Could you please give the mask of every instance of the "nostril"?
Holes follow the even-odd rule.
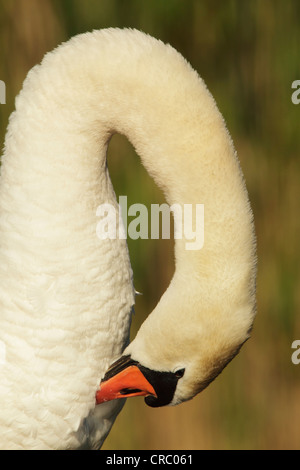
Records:
[[[121,389],[120,392],[121,395],[125,395],[125,396],[129,394],[142,392],[143,391],[139,389],[129,388],[123,388],[125,389]]]

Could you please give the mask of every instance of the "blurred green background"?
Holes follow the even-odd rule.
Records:
[[[104,27],[134,27],[170,43],[181,52],[205,80],[224,116],[236,146],[245,176],[254,213],[258,243],[257,316],[252,338],[216,381],[192,401],[173,408],[151,409],[145,405],[142,398],[129,399],[105,443],[104,449],[300,449],[300,365],[294,365],[291,360],[293,340],[300,339],[300,252],[299,248],[300,146],[300,105],[291,104],[292,82],[300,77],[299,47],[300,43],[300,3],[296,0],[148,0],[0,0],[0,77],[7,85],[7,105],[0,105],[0,141],[2,147],[8,116],[14,108],[14,100],[29,69],[43,58],[43,54],[75,34]],[[137,297],[132,336],[155,305],[170,281],[174,267],[172,242],[164,240],[128,240],[136,289],[144,294]],[[140,202],[148,205],[165,200],[142,167],[130,143],[122,136],[114,136],[109,147],[109,166],[117,195],[128,195],[128,204]]]

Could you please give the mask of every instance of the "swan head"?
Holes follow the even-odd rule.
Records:
[[[179,316],[176,312],[176,298],[171,309],[161,310],[162,304],[158,306],[146,320],[141,327],[136,337],[125,350],[122,356],[112,364],[106,373],[101,383],[96,399],[97,403],[119,398],[138,396],[145,396],[145,403],[152,407],[175,405],[191,399],[209,385],[222,371],[227,364],[234,358],[250,335],[253,316],[251,304],[235,306],[237,310],[229,315],[230,305],[219,301],[217,306],[210,306],[210,312],[200,303],[197,310],[190,306],[187,300],[185,304],[186,311]],[[170,306],[167,301],[164,307]],[[181,305],[177,302],[177,309]]]

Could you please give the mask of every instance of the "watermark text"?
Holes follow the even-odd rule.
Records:
[[[6,86],[4,81],[0,80],[0,104],[6,104]]]
[[[204,204],[174,204],[170,206],[166,203],[162,204],[151,204],[150,215],[147,207],[141,203],[133,204],[128,207],[127,200],[127,196],[119,196],[119,210],[113,205],[109,203],[101,204],[97,209],[96,216],[100,218],[96,228],[96,232],[99,239],[125,239],[128,237],[134,240],[139,239],[159,239],[161,234],[161,239],[170,239],[171,235],[171,214],[173,214],[174,222],[174,239],[185,239],[185,250],[199,250],[203,247],[204,241]],[[129,221],[129,217],[134,218]]]
[[[300,364],[300,340],[294,340],[291,346],[292,349],[295,349],[291,357],[292,363],[296,365]]]
[[[292,89],[294,89],[296,90],[292,93],[291,98],[293,104],[298,105],[300,102],[300,80],[294,80],[292,84]]]
[[[4,342],[0,340],[0,366],[5,364],[6,360],[6,347]]]

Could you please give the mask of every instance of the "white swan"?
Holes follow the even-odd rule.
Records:
[[[171,284],[120,360],[109,369],[97,395],[98,402],[128,395],[151,394],[146,399],[152,406],[179,403],[194,396],[216,377],[249,336],[255,309],[255,243],[252,216],[242,175],[232,142],[213,99],[198,75],[172,47],[135,30],[107,29],[77,36],[45,56],[44,61],[29,72],[9,122],[2,161],[0,189],[0,339],[5,356],[0,365],[0,447],[13,449],[100,447],[123,403],[118,399],[95,407],[95,395],[107,368],[121,355],[128,340],[131,314],[134,298],[131,269],[125,240],[100,240],[96,235],[96,209],[102,202],[109,202],[118,208],[106,165],[106,150],[111,135],[116,132],[126,135],[135,147],[145,167],[164,192],[168,203],[205,204],[205,246],[200,251],[186,251],[184,239],[175,241],[176,270]]]

